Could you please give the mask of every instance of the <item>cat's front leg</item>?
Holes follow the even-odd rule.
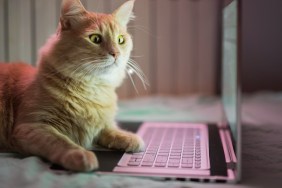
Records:
[[[75,171],[90,171],[98,168],[98,162],[96,157],[92,151],[88,151],[75,143],[69,138],[67,136],[60,133],[56,129],[49,125],[35,124],[22,124],[17,126],[13,132],[13,139],[15,147],[15,151],[27,155],[35,155],[47,159],[52,162],[60,165],[67,169]]]
[[[144,142],[141,137],[140,137],[137,135],[130,132],[125,131],[115,127],[116,128],[106,128],[102,130],[99,136],[98,140],[98,144],[99,144],[106,147],[114,149],[123,150],[127,152],[139,152],[144,150]]]

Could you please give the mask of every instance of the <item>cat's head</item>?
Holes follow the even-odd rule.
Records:
[[[41,50],[43,55],[47,56],[51,53],[53,66],[59,71],[72,76],[82,79],[92,79],[90,78],[100,79],[115,86],[119,86],[125,75],[126,66],[130,56],[133,46],[132,40],[130,35],[127,31],[127,25],[132,17],[132,11],[134,3],[134,0],[127,1],[111,14],[101,14],[87,11],[79,0],[64,0],[62,1],[60,22],[56,36],[53,36]]]

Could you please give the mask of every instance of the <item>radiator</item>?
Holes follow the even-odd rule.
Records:
[[[132,34],[134,41],[134,49],[132,55],[143,70],[149,81],[150,85],[146,91],[137,77],[134,77],[138,93],[134,89],[128,78],[118,90],[119,98],[130,98],[139,96],[154,95],[186,95],[201,94],[210,95],[214,94],[216,90],[218,69],[220,40],[220,29],[218,26],[220,15],[220,0],[136,0],[134,11],[136,19],[129,24],[128,30]],[[56,31],[60,14],[60,7],[61,1],[57,0],[0,0],[0,61],[10,62],[20,60],[35,65],[37,58],[37,51],[45,42],[48,37]],[[86,8],[91,11],[110,13],[116,8],[124,2],[124,0],[81,0]]]

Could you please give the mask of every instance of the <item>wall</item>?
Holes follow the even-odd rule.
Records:
[[[253,92],[263,90],[282,91],[282,0],[242,0],[242,14],[243,18],[242,27],[242,34],[243,38],[242,49],[242,72],[243,90],[246,92]]]
[[[123,98],[155,94],[173,95],[196,94],[214,94],[216,86],[216,79],[218,56],[218,26],[219,0],[137,0],[134,10],[137,19],[129,24],[129,32],[133,35],[134,43],[134,50],[132,55],[141,67],[147,76],[150,83],[149,89],[146,92],[137,78],[134,78],[140,94],[136,93],[128,78],[119,90],[119,96]],[[60,4],[60,0],[0,0],[0,61],[14,61],[21,60],[34,65],[37,58],[37,50],[44,44],[46,39],[55,31],[59,20]],[[82,2],[88,10],[108,13],[112,11],[124,2],[124,0],[82,0]]]

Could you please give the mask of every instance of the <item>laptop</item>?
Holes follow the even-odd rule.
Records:
[[[213,124],[207,123],[179,122],[127,122],[120,122],[121,127],[135,132],[143,138],[147,149],[143,152],[137,153],[126,153],[96,150],[95,152],[100,163],[99,173],[103,174],[107,173],[123,175],[162,178],[167,180],[171,179],[180,180],[188,180],[204,182],[236,182],[240,180],[241,174],[241,152],[240,103],[239,76],[238,72],[239,64],[239,52],[238,48],[239,42],[239,16],[240,0],[230,0],[222,2],[223,9],[222,16],[222,47],[221,88],[221,92],[222,110],[225,118],[221,121]],[[232,11],[235,17],[228,17]],[[235,26],[231,32],[230,25]]]
[[[239,181],[241,177],[241,137],[240,110],[239,65],[239,51],[238,47],[240,43],[239,29],[239,10],[241,5],[239,0],[222,1],[223,10],[222,15],[222,21],[220,25],[222,29],[222,39],[221,86],[221,93],[222,111],[225,117],[217,123],[171,122],[119,122],[120,127],[130,131],[135,132],[143,138],[147,149],[143,152],[135,153],[126,153],[98,148],[94,150],[99,162],[99,168],[97,173],[104,174],[113,174],[131,176],[149,177],[168,180],[173,180],[207,182],[230,182],[234,183]],[[233,12],[236,17],[229,18],[228,13]],[[235,26],[230,33],[230,25]]]

